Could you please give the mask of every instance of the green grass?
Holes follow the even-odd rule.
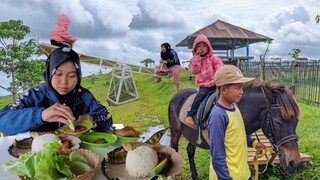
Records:
[[[8,95],[10,96],[6,96],[0,97],[0,108],[4,107],[6,104],[7,106],[7,104],[12,102],[12,96]]]
[[[119,123],[132,126],[141,132],[145,130],[149,126],[161,124],[168,126],[168,105],[175,92],[175,86],[172,78],[169,79],[163,78],[160,83],[155,83],[155,79],[154,77],[138,74],[134,74],[134,77],[138,91],[139,99],[134,101],[120,106],[112,105],[106,101],[111,75],[107,74],[108,75],[100,75],[84,78],[82,81],[83,86],[89,89],[102,104],[106,105],[113,117],[115,123]],[[313,166],[302,166],[297,172],[289,174],[282,173],[278,167],[268,169],[268,174],[263,175],[264,179],[295,179],[299,180],[306,179],[320,179],[320,163],[319,159],[320,155],[320,135],[319,131],[320,127],[320,122],[318,119],[320,116],[319,106],[313,104],[309,104],[302,101],[297,101],[301,109],[301,117],[297,129],[297,133],[299,137],[299,145],[300,151],[313,157]],[[197,148],[196,151],[195,159],[200,179],[208,179],[209,161],[209,151]],[[184,177],[191,177],[190,173],[188,160],[186,152],[187,141],[182,137],[179,144],[179,152],[183,157],[184,160],[181,171],[179,176]],[[189,73],[184,70],[181,73],[181,77],[182,87],[194,87],[194,82],[189,79]],[[0,98],[0,107],[12,101],[10,96]]]
[[[319,119],[320,115],[319,106],[301,101],[297,101],[301,110],[301,114],[300,121],[297,128],[297,133],[299,137],[299,147],[300,151],[313,157],[313,165],[305,167],[303,166],[295,173],[288,175],[291,179],[295,179],[299,180],[306,179],[315,179],[320,180],[320,147],[319,149],[320,143],[320,132],[319,134],[320,124]]]

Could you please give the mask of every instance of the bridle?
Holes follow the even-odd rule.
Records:
[[[271,160],[269,162],[270,164],[276,155],[280,155],[279,151],[279,147],[285,143],[290,141],[294,140],[298,141],[298,137],[296,134],[292,134],[284,137],[277,141],[276,142],[273,133],[275,132],[272,124],[274,120],[273,119],[271,116],[271,112],[280,109],[281,105],[277,103],[275,104],[271,104],[268,100],[268,98],[266,98],[269,103],[269,107],[266,113],[266,115],[262,123],[262,125],[261,127],[265,135],[270,141],[273,147],[275,152],[272,156]],[[265,90],[261,87],[263,94],[267,97],[265,93]]]

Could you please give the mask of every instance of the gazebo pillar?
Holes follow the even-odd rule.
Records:
[[[246,39],[246,59],[247,57],[246,62],[246,75],[249,76],[249,41],[250,40]]]

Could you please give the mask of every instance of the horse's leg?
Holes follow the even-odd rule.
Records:
[[[180,101],[174,100],[175,98],[170,102],[168,110],[169,114],[169,120],[171,135],[171,147],[177,151],[178,153],[178,144],[182,133],[181,128],[181,123],[179,119],[179,114],[182,104]],[[179,106],[179,108],[176,107]]]
[[[179,140],[181,136],[182,132],[181,134],[181,131],[176,129],[177,128],[171,127],[170,126],[171,136],[171,147],[177,151],[178,153],[178,146]]]
[[[196,147],[190,143],[188,143],[187,148],[188,157],[190,166],[191,173],[192,175],[192,179],[194,180],[198,180],[198,176],[195,164],[194,157],[195,153],[195,149]]]

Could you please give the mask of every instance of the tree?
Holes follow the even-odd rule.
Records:
[[[149,63],[150,65],[154,65],[155,61],[153,59],[149,58],[145,59],[142,61],[139,62],[142,63],[146,66],[144,67],[149,67]]]
[[[315,22],[319,24],[320,22],[320,15],[317,15],[315,19],[317,21]]]
[[[288,55],[296,61],[296,59],[297,61],[300,55],[301,51],[301,50],[297,48],[292,49],[293,52],[292,53],[288,53]]]
[[[298,63],[299,62],[297,62],[301,52],[301,50],[297,48],[292,49],[293,52],[288,54],[292,59],[293,57],[292,66],[292,85],[296,84],[294,83],[297,82],[297,75],[296,70]]]
[[[27,41],[23,41],[28,33],[30,33],[30,28],[23,24],[22,20],[10,20],[8,21],[0,22],[0,71],[4,72],[7,76],[7,78],[11,78],[11,82],[8,88],[0,85],[0,88],[10,92],[12,95],[13,100],[15,100],[17,94],[20,90],[24,90],[30,87],[38,85],[42,80],[42,74],[44,70],[45,65],[45,61],[41,61],[37,60],[36,55],[41,55],[40,51],[36,48],[34,38]]]
[[[265,76],[265,58],[268,51],[269,53],[269,45],[272,43],[273,39],[269,38],[267,38],[265,42],[266,43],[268,44],[265,52],[263,55],[260,55],[261,66],[260,70],[261,68],[261,74],[260,78],[261,80],[265,80],[266,79]]]

